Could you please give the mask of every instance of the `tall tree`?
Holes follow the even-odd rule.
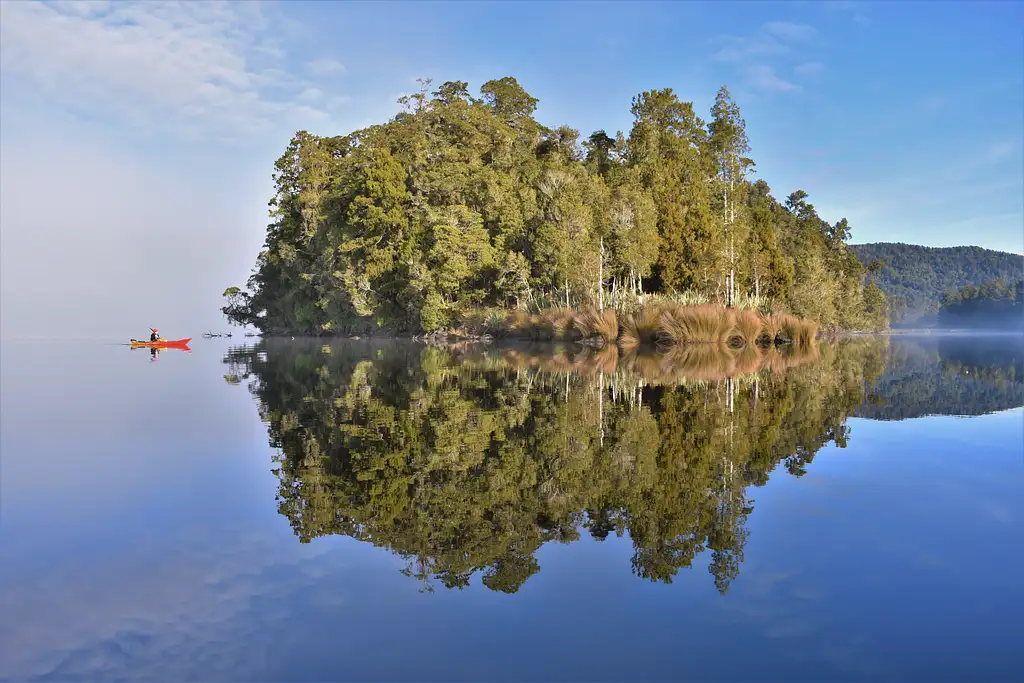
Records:
[[[747,235],[748,223],[743,211],[742,194],[746,188],[745,175],[754,165],[752,160],[746,156],[750,150],[746,132],[746,125],[738,106],[732,99],[727,87],[722,86],[718,92],[711,110],[712,119],[709,124],[710,144],[715,161],[721,201],[721,220],[726,237],[724,254],[728,269],[725,288],[727,305],[732,306],[736,295],[736,269],[744,248],[743,244]],[[737,221],[737,209],[741,210]]]

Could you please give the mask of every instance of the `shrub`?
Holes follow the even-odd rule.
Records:
[[[607,344],[614,343],[619,334],[618,318],[614,310],[610,309],[599,312],[592,309],[577,315],[574,320],[574,325],[576,330],[582,338],[587,339],[599,337]]]

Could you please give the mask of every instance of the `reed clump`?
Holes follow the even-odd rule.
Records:
[[[545,310],[537,314],[531,314],[521,311],[513,311],[507,315],[501,329],[501,336],[534,341],[570,341],[576,339],[575,330],[576,313],[569,308],[554,308]]]
[[[578,314],[573,321],[576,333],[584,340],[598,339],[604,344],[614,344],[619,334],[619,323],[616,313],[612,308],[601,311],[591,309]]]
[[[815,340],[818,330],[817,323],[784,313],[772,315],[775,320],[776,333],[775,338],[775,343],[790,343],[800,346],[808,346]]]
[[[755,311],[750,309],[743,309],[736,312],[734,318],[734,326],[737,334],[744,341],[744,345],[749,346],[755,346],[761,338],[764,327],[762,320],[762,316]]]
[[[657,345],[661,340],[661,314],[663,306],[658,304],[650,304],[635,312],[627,314],[622,318],[618,336],[618,345],[623,348],[632,348],[640,346]]]
[[[806,347],[814,344],[819,328],[817,323],[782,312],[763,314],[752,308],[738,309],[712,304],[680,305],[664,298],[649,302],[636,312],[618,314],[614,309],[577,311],[567,308],[552,308],[533,314],[517,311],[507,314],[498,335],[533,341],[582,341],[599,345],[617,344],[623,350],[647,346],[665,349],[682,345],[711,345],[737,349],[783,345]]]
[[[709,304],[702,304],[694,306],[668,306],[661,313],[660,320],[662,335],[665,342],[672,345],[685,344],[726,344],[734,331],[734,312],[730,309]]]

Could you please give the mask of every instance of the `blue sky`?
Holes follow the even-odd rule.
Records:
[[[556,3],[398,3],[28,2],[0,4],[0,213],[4,303],[17,303],[19,325],[33,327],[91,306],[94,319],[156,309],[182,324],[198,311],[216,327],[220,290],[245,279],[263,240],[272,163],[297,128],[333,135],[384,120],[397,111],[396,97],[414,90],[416,77],[468,80],[475,91],[486,79],[512,75],[540,101],[537,117],[548,125],[570,124],[587,134],[597,128],[629,131],[631,97],[646,89],[670,87],[706,115],[718,86],[728,84],[743,112],[758,170],[780,198],[800,187],[829,222],[848,217],[855,241],[905,241],[937,246],[968,244],[1024,253],[1024,5],[1008,2]],[[112,292],[119,282],[156,277],[176,281],[176,288]]]

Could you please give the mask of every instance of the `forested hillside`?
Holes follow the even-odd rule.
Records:
[[[602,308],[636,302],[643,292],[656,292],[692,302],[749,303],[810,318],[826,327],[863,328],[885,324],[886,300],[876,286],[865,286],[865,271],[846,244],[851,230],[845,218],[831,225],[817,215],[805,192],[797,190],[779,202],[763,180],[754,181],[744,120],[726,88],[719,90],[708,123],[669,89],[641,93],[632,102],[633,125],[628,134],[597,131],[584,138],[571,127],[546,128],[533,118],[537,102],[513,77],[486,82],[475,99],[464,82],[447,82],[431,93],[427,80],[419,93],[401,99],[404,110],[388,122],[341,136],[321,137],[300,130],[276,164],[272,221],[247,290],[228,288],[224,312],[233,322],[255,325],[266,333],[314,334],[430,331],[456,325],[468,312],[490,307],[538,310],[545,307]]]
[[[1008,283],[1001,280],[997,280],[980,286],[968,285],[954,292],[947,292],[942,298],[938,315],[938,325],[947,328],[956,328],[961,327],[995,329],[1024,329],[1024,280],[1018,280],[1014,283]]]
[[[872,243],[850,246],[865,268],[878,260],[880,269],[872,277],[889,299],[892,325],[934,324],[944,294],[968,285],[978,286],[997,280],[1011,283],[1024,276],[1024,256],[972,246],[937,248],[899,243]]]

